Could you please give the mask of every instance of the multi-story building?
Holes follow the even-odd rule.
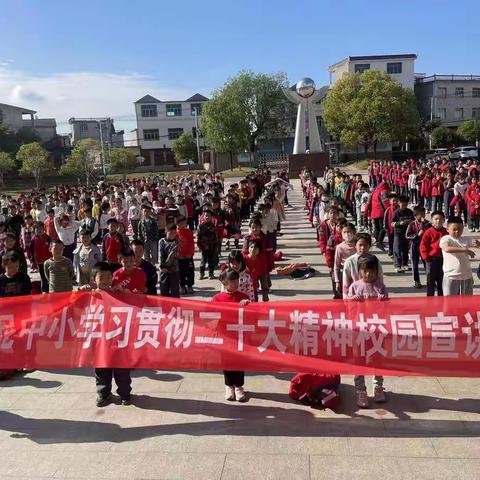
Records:
[[[161,101],[150,95],[145,96],[135,102],[137,125],[136,129],[138,145],[140,147],[141,155],[145,160],[144,165],[149,166],[160,166],[167,163],[173,163],[171,152],[172,143],[183,133],[189,133],[196,140],[197,132],[198,118],[202,113],[203,104],[208,101],[206,97],[198,93],[183,101]]]
[[[116,131],[114,125],[113,119],[108,117],[102,118],[77,118],[73,117],[68,120],[72,130],[72,144],[76,144],[78,141],[89,138],[112,147],[124,147],[124,138],[123,140],[124,131]]]
[[[362,73],[367,70],[372,69],[386,72],[391,75],[393,79],[397,81],[405,87],[414,89],[415,79],[414,68],[417,54],[395,54],[393,55],[352,56],[350,56],[329,67],[330,77],[330,84],[332,85],[346,73]]]
[[[51,118],[44,119],[40,119],[35,115],[37,112],[33,110],[6,104],[0,102],[0,124],[13,132],[17,132],[22,129],[27,129],[31,130],[45,143],[50,141],[57,136],[56,127],[57,125],[55,119]]]
[[[463,122],[469,120],[476,119],[480,120],[480,75],[436,75],[429,76],[417,76],[415,84],[415,94],[418,100],[420,112],[424,120],[439,119],[444,126],[451,127],[456,127]]]

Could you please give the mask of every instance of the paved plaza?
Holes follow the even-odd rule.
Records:
[[[0,479],[153,479],[243,479],[330,479],[366,480],[385,479],[479,479],[480,473],[480,379],[432,378],[386,378],[389,403],[361,411],[355,406],[352,376],[342,376],[342,403],[338,412],[318,410],[292,402],[287,395],[291,373],[247,374],[246,385],[251,400],[245,404],[224,402],[223,375],[215,372],[169,371],[134,371],[132,406],[111,405],[101,409],[95,407],[95,383],[91,370],[61,371],[38,371],[0,383]],[[273,278],[272,301],[332,298],[330,281],[315,240],[315,233],[306,219],[299,183],[294,180],[295,191],[289,194],[291,203],[278,247],[285,253],[285,263],[306,261],[319,271],[316,277],[300,281]],[[392,262],[385,253],[378,253],[385,270],[385,282],[391,296],[425,295],[425,291],[415,290],[409,274],[394,274]],[[197,298],[206,300],[218,291],[217,281],[197,281]]]

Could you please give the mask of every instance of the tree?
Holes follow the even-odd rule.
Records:
[[[461,143],[462,143],[462,138],[455,131],[444,126],[441,126],[434,128],[431,134],[432,138],[432,146],[438,148],[450,148]]]
[[[197,157],[197,151],[196,144],[191,135],[187,133],[182,133],[180,137],[173,142],[172,149],[174,153],[177,163],[180,163],[182,161],[194,161]]]
[[[376,155],[377,143],[398,141],[403,142],[418,135],[420,128],[420,119],[414,93],[403,87],[386,73],[375,70],[368,70],[361,74],[348,74],[341,78],[328,93],[324,105],[324,118],[327,129],[340,139],[346,146],[353,147],[358,144],[363,145],[366,153],[372,145]]]
[[[14,171],[17,169],[16,163],[9,153],[5,152],[0,152],[0,185],[3,186],[4,182],[5,175]]]
[[[53,167],[49,161],[48,156],[48,152],[37,142],[32,142],[34,143],[25,144],[20,147],[16,155],[16,160],[22,163],[21,174],[27,176],[31,174],[34,178],[37,190],[40,187],[42,178],[45,174],[53,169]]]
[[[0,150],[14,155],[16,154],[21,145],[29,143],[37,142],[41,142],[41,139],[35,133],[32,129],[28,128],[22,128],[16,132],[13,132],[4,126],[0,125]]]
[[[211,100],[206,104],[202,113],[201,127],[208,145],[221,152],[235,153],[247,149],[252,153],[256,151],[258,138],[272,138],[284,135],[288,128],[291,120],[286,113],[291,111],[291,105],[283,93],[284,88],[288,88],[287,76],[283,73],[273,74],[257,74],[250,71],[242,71],[235,77],[228,80],[222,88],[214,92]],[[215,148],[214,144],[223,148]],[[229,119],[226,115],[234,117]]]
[[[215,95],[207,104],[204,105],[201,122],[201,130],[204,136],[206,144],[215,151],[222,153],[228,153],[230,156],[230,164],[232,170],[233,168],[233,155],[249,148],[248,138],[249,132],[249,127],[240,112],[230,100],[227,95]]]
[[[138,164],[135,154],[131,151],[126,148],[114,148],[107,154],[107,163],[109,171],[122,174],[124,182],[126,180],[127,174],[136,168]]]
[[[480,120],[476,119],[474,120],[466,121],[459,125],[457,130],[457,134],[461,137],[467,142],[473,145],[476,145],[476,142],[480,140]]]
[[[87,187],[89,187],[91,182],[98,167],[97,159],[100,151],[100,147],[96,141],[92,139],[83,139],[77,143],[65,164],[61,166],[60,173],[62,175],[72,175],[85,180]]]

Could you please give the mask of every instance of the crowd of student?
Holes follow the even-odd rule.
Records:
[[[145,178],[112,185],[101,180],[93,189],[83,186],[58,186],[51,192],[40,190],[16,196],[2,195],[0,199],[0,298],[37,293],[53,293],[95,289],[156,295],[158,284],[161,296],[177,297],[194,294],[195,276],[194,254],[196,246],[200,253],[199,280],[205,279],[207,268],[209,279],[216,279],[215,272],[221,267],[222,292],[212,301],[258,300],[260,291],[263,301],[268,301],[271,286],[270,273],[273,269],[277,235],[281,235],[281,222],[285,217],[284,207],[288,202],[287,193],[289,186],[286,172],[279,172],[272,182],[269,170],[258,169],[226,189],[221,175],[209,175]],[[128,369],[96,369],[96,375],[99,407],[110,402],[112,375],[116,380],[122,402],[129,404],[130,378]],[[226,399],[244,401],[243,376],[238,372],[225,372]],[[220,265],[221,248],[231,252]],[[242,224],[248,224],[248,233],[242,236]],[[40,280],[32,275],[38,273]]]
[[[320,183],[310,169],[303,169],[300,176],[310,222],[316,229],[319,247],[331,276],[333,297],[359,301],[372,298],[383,300],[388,297],[380,261],[371,251],[373,245],[393,259],[395,271],[400,274],[411,270],[414,288],[422,289],[419,265],[423,264],[426,274],[426,295],[473,295],[473,275],[470,260],[476,255],[472,249],[480,244],[477,239],[462,236],[465,224],[472,233],[478,229],[480,207],[479,160],[452,162],[447,159],[430,160],[411,160],[402,163],[389,161],[371,161],[368,170],[368,181],[357,174],[351,176],[337,169],[327,168]],[[356,402],[365,409],[369,404],[364,376],[355,376]],[[374,377],[374,398],[377,403],[386,401],[382,377]],[[383,245],[386,236],[389,244]]]

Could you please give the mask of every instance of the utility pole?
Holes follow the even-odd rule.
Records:
[[[433,122],[434,114],[433,115],[434,109],[434,98],[433,93],[430,99],[430,120],[431,124]],[[429,149],[432,150],[432,132],[430,132],[429,137]]]
[[[103,139],[102,124],[102,120],[98,120],[98,122],[100,133],[101,153],[101,165],[103,177],[107,176],[106,175],[105,162],[105,153]]]
[[[200,135],[198,121],[198,108],[197,105],[194,109],[195,120],[196,130],[196,136],[197,156],[197,161],[199,165],[201,165],[201,161],[200,142],[199,137]]]

